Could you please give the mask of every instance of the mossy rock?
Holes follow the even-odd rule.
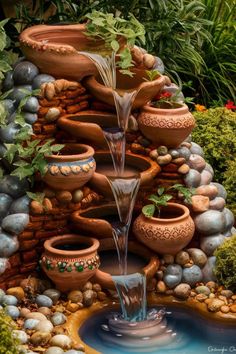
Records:
[[[0,310],[0,354],[19,354],[19,351],[20,352],[18,348],[19,342],[16,338],[13,338],[12,334],[12,330],[15,329],[14,323],[10,317],[5,314],[4,310]]]
[[[219,283],[220,284],[224,285],[226,289],[229,289],[235,292],[236,290],[236,235],[233,235],[233,236],[225,240],[217,249],[214,253],[216,257],[216,264],[214,272]]]

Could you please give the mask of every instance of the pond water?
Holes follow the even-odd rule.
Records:
[[[119,334],[115,334],[119,344],[114,344],[104,339],[104,332],[102,328],[107,325],[111,310],[106,309],[98,312],[87,320],[80,329],[79,334],[83,341],[95,349],[103,354],[135,354],[139,353],[166,354],[199,354],[216,353],[220,354],[231,353],[236,353],[236,326],[226,326],[221,323],[211,322],[192,311],[171,306],[166,308],[167,332],[170,331],[174,334],[172,342],[166,345],[157,347],[157,345],[152,347],[150,338],[146,337],[142,340],[146,342],[133,349],[129,347],[127,336]],[[141,338],[137,338],[137,342],[141,342]],[[157,310],[162,309],[159,306]]]

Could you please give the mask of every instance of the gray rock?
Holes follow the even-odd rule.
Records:
[[[15,139],[16,134],[18,134],[20,130],[20,126],[12,122],[13,123],[9,123],[7,126],[0,128],[0,140],[4,143],[13,143]]]
[[[182,275],[182,268],[180,265],[176,264],[171,264],[165,269],[163,280],[165,283],[169,288],[173,288],[177,286],[181,281]]]
[[[22,330],[13,330],[12,333],[13,337],[18,339],[19,340],[21,344],[23,344],[27,343],[28,339],[28,337],[26,333]]]
[[[214,176],[214,171],[212,167],[209,163],[206,162],[205,170],[211,173],[212,176]]]
[[[50,347],[46,350],[44,354],[64,354],[64,352],[62,348],[54,346],[52,346]]]
[[[7,194],[3,193],[0,193],[0,221],[8,214],[9,208],[12,202],[12,198]]]
[[[27,190],[29,189],[29,185],[25,178],[21,180],[18,177],[9,175],[7,175],[1,180],[0,187],[0,193],[3,193],[8,194],[12,197],[14,198],[18,198],[24,195]]]
[[[191,289],[190,285],[185,283],[183,283],[179,284],[179,285],[175,287],[174,291],[174,295],[179,298],[182,299],[187,299],[190,293]]]
[[[83,296],[83,300],[84,306],[87,306],[88,307],[92,305],[94,301],[94,292],[91,290],[86,290],[85,292],[84,290]]]
[[[204,152],[200,145],[199,145],[194,142],[190,143],[192,144],[190,150],[192,154],[197,154],[203,157],[204,157]]]
[[[6,314],[10,316],[12,319],[16,319],[20,316],[20,312],[18,308],[16,306],[12,305],[7,305],[5,308],[5,310]]]
[[[196,287],[196,289],[195,289],[198,294],[203,294],[208,296],[211,292],[209,288],[206,286],[203,285]]]
[[[216,280],[216,276],[214,275],[214,271],[213,271],[215,266],[216,258],[215,256],[211,256],[213,257],[209,257],[207,262],[203,269],[202,268],[203,279],[201,279],[205,282],[211,281],[215,281]]]
[[[186,250],[189,254],[195,265],[199,266],[201,269],[205,265],[207,261],[207,257],[206,255],[201,249],[197,248],[190,248]]]
[[[6,233],[0,232],[0,246],[1,244],[0,251],[0,257],[7,258],[5,257],[9,257],[18,250],[19,246],[19,241],[18,243],[17,237],[13,237],[10,235]]]
[[[3,89],[3,91],[7,91],[11,90],[14,86],[13,74],[13,70],[8,71],[5,75],[5,77],[2,85]]]
[[[26,195],[15,200],[11,205],[9,212],[11,214],[16,214],[21,213],[28,214],[29,212],[30,198]]]
[[[37,98],[35,97],[29,97],[26,102],[23,108],[24,111],[32,113],[37,113],[37,112],[39,108],[39,103]]]
[[[13,101],[9,99],[4,99],[2,102],[3,105],[8,115],[8,116],[12,115],[15,111],[14,101]]]
[[[225,228],[225,218],[222,212],[215,210],[209,210],[207,211],[202,213],[194,218],[196,229],[200,234],[207,235],[213,235],[219,233],[221,233]]]
[[[7,258],[0,258],[0,275],[4,273],[9,266],[10,268],[10,265]],[[0,294],[0,303],[1,301],[1,292]]]
[[[66,354],[84,354],[84,352],[82,351],[77,350],[73,349],[69,350],[63,353]]]
[[[224,208],[223,212],[222,212],[225,222],[225,226],[223,231],[226,231],[231,230],[232,226],[233,228],[235,218],[234,217],[233,213],[227,208]]]
[[[23,116],[25,120],[27,123],[32,125],[33,124],[37,121],[38,117],[37,114],[33,113],[25,112],[23,112]]]
[[[43,294],[44,295],[48,296],[53,302],[53,304],[56,304],[59,299],[61,295],[61,292],[59,290],[55,289],[48,289],[44,291]]]
[[[67,319],[65,315],[63,313],[59,312],[55,312],[53,316],[51,318],[51,322],[52,322],[54,326],[61,325],[65,323]]]
[[[189,160],[191,153],[190,149],[187,149],[189,148],[183,146],[183,147],[178,148],[177,151],[179,152],[180,156],[180,157],[184,157],[186,160],[187,161]]]
[[[184,181],[187,187],[194,187],[194,188],[199,186],[201,181],[201,174],[197,171],[191,168],[184,178]]]
[[[203,157],[197,154],[191,154],[187,163],[190,167],[190,168],[198,171],[201,172],[203,171],[206,165],[206,163]]]
[[[221,197],[217,197],[212,200],[210,200],[209,208],[212,210],[217,210],[222,211],[224,208],[226,203],[224,198]]]
[[[218,235],[213,235],[206,237],[202,237],[200,241],[200,246],[203,251],[209,256],[212,256],[217,247],[218,247],[224,242],[225,238],[226,237],[221,234],[216,234]]]
[[[24,213],[18,213],[16,214],[12,214],[5,217],[2,221],[2,228],[7,232],[14,235],[15,234],[19,234],[22,232],[29,222],[29,215]]]
[[[18,303],[18,301],[16,297],[12,295],[4,295],[2,298],[2,304],[7,305],[11,305],[16,306]]]
[[[205,185],[210,184],[211,180],[212,182],[213,176],[209,171],[208,171],[204,169],[201,173],[201,178],[200,185]]]
[[[22,61],[15,66],[13,73],[13,78],[16,85],[18,85],[31,84],[34,78],[38,75],[39,71],[37,67],[32,63],[28,61]]]
[[[33,80],[32,85],[33,89],[39,89],[42,84],[45,83],[51,82],[55,81],[55,78],[53,76],[46,74],[40,74],[36,76],[35,76]]]
[[[175,149],[169,149],[168,152],[172,157],[174,159],[179,158],[180,157],[180,153]]]
[[[53,301],[48,296],[44,295],[38,295],[36,298],[36,304],[40,307],[51,307],[53,305]]]
[[[160,74],[164,74],[165,68],[164,69],[164,64],[163,62],[159,57],[155,56],[155,62],[153,67],[152,70],[158,70]]]
[[[217,196],[220,197],[224,198],[226,201],[227,195],[227,193],[224,187],[220,184],[216,182],[212,182],[211,184],[216,186],[218,190],[218,192]]]
[[[32,86],[30,85],[23,85],[19,86],[15,86],[12,92],[10,92],[7,98],[11,99],[11,100],[15,101],[15,107],[19,107],[18,106],[22,99],[29,95],[32,91]]]
[[[40,321],[36,319],[26,319],[24,323],[24,328],[27,329],[31,329],[29,330],[35,329],[35,328]]]
[[[201,281],[202,279],[202,273],[201,268],[196,265],[194,265],[191,267],[183,269],[183,275],[182,280],[183,282],[188,284],[191,286],[195,286],[196,283]]]

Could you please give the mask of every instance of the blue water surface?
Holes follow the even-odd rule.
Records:
[[[148,342],[144,351],[138,351],[138,353],[147,354],[145,353],[158,354],[206,354],[210,353],[215,354],[225,354],[236,353],[236,326],[227,326],[217,322],[211,322],[192,311],[178,308],[170,306],[172,307],[166,308],[166,315],[168,326],[174,330],[177,334],[176,337],[181,343],[178,348],[174,348],[173,343],[171,350],[164,347],[149,351]],[[132,350],[123,348],[124,340],[120,339],[120,345],[111,345],[105,342],[99,336],[102,324],[106,323],[106,319],[111,310],[106,309],[98,312],[89,318],[80,329],[79,333],[83,341],[87,344],[103,354],[137,354],[137,350],[133,351]]]

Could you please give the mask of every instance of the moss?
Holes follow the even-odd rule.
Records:
[[[13,328],[14,330],[14,323],[10,317],[6,315],[4,311],[0,309],[0,354],[19,354],[19,350],[17,348],[18,344],[19,344],[17,340],[13,338],[12,333]]]
[[[218,248],[215,252],[214,254],[216,257],[216,264],[215,269],[214,271],[216,276],[219,283],[225,286],[225,288],[229,289],[235,292],[236,290],[236,235],[234,235],[228,239],[225,240]]]
[[[228,193],[227,204],[232,211],[236,212],[236,144],[236,113],[224,108],[216,108],[201,112],[194,112],[194,116],[196,120],[197,125],[192,134],[193,141],[199,144],[203,148],[206,161],[210,163],[214,170],[214,181],[221,183],[226,189]]]

